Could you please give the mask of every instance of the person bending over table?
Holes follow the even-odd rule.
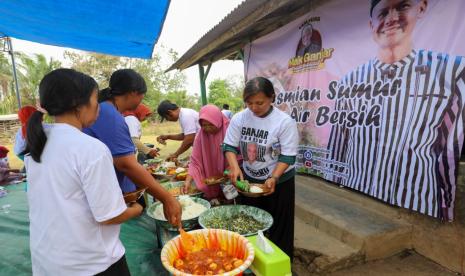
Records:
[[[173,153],[169,155],[168,160],[176,160],[179,156],[190,148],[193,144],[195,137],[196,133],[200,130],[199,120],[199,116],[198,112],[192,109],[186,108],[179,108],[176,104],[172,103],[168,100],[163,100],[159,105],[157,109],[158,114],[161,116],[161,121],[166,120],[175,122],[179,120],[180,125],[182,130],[182,133],[171,135],[161,135],[157,137],[157,141],[162,144],[166,144],[166,140],[173,140],[182,141],[182,143],[177,150]]]

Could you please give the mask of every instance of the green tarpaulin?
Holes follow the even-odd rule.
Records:
[[[29,247],[29,227],[27,199],[25,189],[26,183],[19,184],[6,186],[9,195],[0,199],[0,275],[10,276],[32,275],[30,254]],[[130,220],[122,225],[120,237],[126,249],[126,256],[130,270],[132,275],[169,275],[163,267],[160,260],[160,249],[157,248],[157,241],[155,233],[156,226],[154,220],[145,214],[138,218]]]

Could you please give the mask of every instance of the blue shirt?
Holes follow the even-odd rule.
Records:
[[[83,132],[103,142],[109,149],[113,157],[119,157],[126,156],[130,154],[135,154],[135,147],[131,139],[128,127],[123,117],[112,104],[103,101],[100,105],[99,115],[96,121],[91,127],[83,129]],[[137,190],[135,184],[121,172],[115,168],[115,170],[119,184],[123,192],[129,192]]]

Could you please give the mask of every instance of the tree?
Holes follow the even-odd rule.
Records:
[[[71,68],[91,76],[96,80],[100,88],[102,89],[108,86],[111,75],[115,70],[126,67],[127,61],[120,57],[113,56],[95,53],[81,53],[68,51],[64,51],[64,56],[65,60],[68,60],[71,64]]]
[[[198,96],[196,97],[197,96],[188,95],[186,90],[182,90],[180,91],[172,91],[167,93],[166,95],[166,99],[170,100],[172,102],[176,103],[178,106],[183,107],[195,109],[199,109],[200,106],[198,102]]]
[[[69,60],[72,68],[95,77],[101,89],[107,87],[112,73],[117,69],[126,68],[131,68],[140,73],[146,82],[147,88],[147,92],[144,98],[143,102],[154,109],[161,100],[167,98],[169,93],[171,98],[181,99],[188,102],[192,100],[186,95],[182,94],[185,88],[184,85],[186,78],[184,74],[180,72],[165,72],[164,69],[170,64],[177,60],[177,53],[171,49],[167,49],[163,46],[157,46],[154,52],[152,59],[142,59],[117,57],[93,53],[82,53],[65,51],[65,59]],[[176,96],[177,92],[181,94]]]
[[[48,61],[45,56],[41,54],[36,54],[31,57],[23,53],[18,53],[19,60],[17,73],[18,75],[19,88],[23,105],[35,105],[36,101],[38,97],[38,90],[40,82],[45,75],[55,69],[61,67],[61,62],[58,61],[51,58]]]
[[[235,83],[230,80],[222,79],[215,79],[209,84],[208,102],[212,104],[216,105],[221,108],[225,104],[229,104],[231,110],[235,112],[239,111],[243,107],[242,100],[242,90],[239,84]]]
[[[192,96],[187,95],[184,84],[186,81],[186,77],[183,72],[175,71],[165,72],[165,68],[176,61],[178,59],[177,54],[173,49],[167,49],[162,45],[156,47],[152,59],[147,60],[141,59],[131,59],[130,63],[132,68],[141,74],[146,81],[148,90],[146,95],[144,98],[144,103],[153,108],[157,107],[160,102],[165,99],[169,99],[181,106],[185,106],[182,104],[187,104],[186,107],[193,107],[196,105],[191,103],[193,101]]]
[[[0,52],[0,101],[2,101],[11,95],[9,88],[9,86],[13,79],[12,74],[12,67],[10,62],[3,52]]]

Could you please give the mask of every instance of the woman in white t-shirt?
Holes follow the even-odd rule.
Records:
[[[252,205],[268,211],[273,217],[274,221],[269,233],[269,238],[293,259],[295,184],[295,172],[294,165],[297,153],[297,148],[299,139],[296,122],[287,114],[272,106],[275,96],[273,85],[267,78],[257,77],[247,82],[242,97],[248,108],[234,115],[229,125],[224,141],[223,148],[230,167],[230,179],[235,185],[237,178],[246,179],[253,183],[264,183],[270,191],[262,198],[241,198],[243,204]],[[243,158],[242,171],[237,161],[237,156],[240,152]]]
[[[101,273],[101,275],[130,275],[124,255],[125,250],[119,238],[120,224],[133,217],[140,215],[142,208],[138,203],[126,206],[114,171],[112,157],[107,147],[100,141],[81,132],[82,128],[90,125],[96,120],[98,112],[97,94],[98,88],[95,80],[84,74],[71,69],[57,69],[46,75],[39,85],[40,104],[54,119],[55,123],[44,129],[41,123],[43,113],[37,111],[31,116],[27,129],[27,146],[25,160],[29,185],[28,195],[30,226],[30,245],[33,275],[92,275]]]

